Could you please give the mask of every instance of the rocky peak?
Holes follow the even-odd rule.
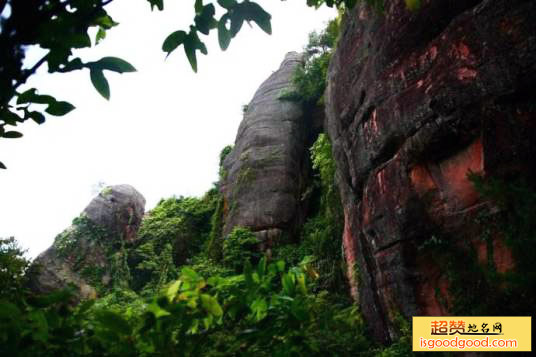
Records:
[[[225,202],[224,209],[225,222],[223,232],[225,237],[235,226],[243,226],[252,230],[268,247],[274,243],[283,232],[291,233],[303,218],[303,206],[301,195],[307,175],[308,145],[311,127],[308,123],[309,119],[299,103],[279,99],[281,94],[290,87],[293,73],[302,62],[302,55],[291,51],[285,57],[279,69],[270,76],[258,89],[248,106],[239,128],[233,150],[226,158],[223,165],[224,173],[222,188]]]
[[[535,128],[534,92],[531,88],[536,72],[536,1],[457,1],[424,0],[419,11],[408,11],[403,0],[388,1],[384,14],[379,14],[363,2],[346,15],[336,53],[331,62],[326,100],[329,134],[332,141],[345,215],[344,246],[353,295],[358,300],[377,340],[387,342],[397,337],[396,320],[398,316],[445,315],[452,307],[451,285],[441,253],[429,254],[421,247],[441,240],[467,258],[471,250],[486,251],[478,237],[483,228],[476,223],[481,214],[491,214],[489,205],[481,199],[468,178],[468,172],[503,178],[523,176],[534,182]],[[503,261],[495,269],[512,270],[511,254],[496,234],[492,245],[497,248],[490,253],[495,261]]]
[[[53,245],[34,260],[31,270],[31,287],[34,291],[47,292],[73,284],[79,289],[79,297],[87,298],[96,296],[100,290],[105,289],[115,284],[121,284],[122,278],[126,283],[128,271],[123,263],[123,247],[136,239],[136,234],[144,214],[145,198],[129,184],[105,187],[90,203],[84,210],[79,217],[75,218],[72,225],[56,237]]]

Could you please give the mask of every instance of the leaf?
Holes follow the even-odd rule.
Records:
[[[106,38],[106,30],[104,28],[101,27],[100,26],[95,38],[95,43],[98,44],[104,39]]]
[[[406,5],[409,10],[414,11],[418,10],[420,8],[421,4],[421,0],[405,0]]]
[[[19,95],[17,99],[17,104],[35,103],[38,104],[47,104],[49,105],[57,101],[56,100],[55,98],[49,95],[41,95],[37,94],[37,90],[34,88],[32,88],[28,90]]]
[[[230,43],[232,37],[231,32],[227,29],[226,24],[228,20],[226,16],[222,17],[218,23],[218,39],[220,47],[222,50],[226,50],[228,47]]]
[[[147,306],[147,311],[151,312],[154,316],[157,319],[162,317],[171,315],[169,312],[163,309],[155,302],[153,302]]]
[[[184,43],[184,50],[187,57],[194,72],[197,72],[197,65],[196,50],[195,46],[193,42],[189,37]]]
[[[234,0],[219,0],[217,1],[220,6],[228,10],[230,9],[238,3]]]
[[[110,90],[108,82],[104,75],[102,70],[92,69],[90,71],[90,76],[92,83],[97,91],[106,99],[109,100],[110,96]]]
[[[200,14],[203,10],[203,1],[201,0],[195,0],[194,7],[196,14]]]
[[[148,0],[151,6],[151,9],[152,11],[155,6],[159,9],[158,10],[162,11],[164,9],[164,5],[163,0]]]
[[[214,18],[215,12],[215,8],[213,4],[208,4],[202,8],[201,12],[196,16],[195,16],[194,20],[197,30],[206,35],[208,35],[210,30],[217,26],[217,22]]]
[[[253,301],[253,302],[250,307],[251,310],[255,317],[255,320],[258,322],[265,318],[267,315],[268,306],[266,300],[260,297]]]
[[[95,24],[99,26],[104,30],[109,29],[118,25],[120,24],[116,22],[108,15],[108,14],[103,11],[103,15],[100,17],[96,19]]]
[[[131,64],[124,60],[120,58],[114,57],[104,57],[97,61],[92,64],[96,68],[113,71],[119,73],[132,72],[136,72],[136,70]]]
[[[8,131],[3,134],[4,139],[5,138],[19,138],[23,136],[23,134],[19,132],[15,131]]]
[[[2,115],[0,117],[5,123],[9,125],[16,126],[17,124],[17,122],[22,122],[25,120],[21,118],[16,114],[8,110],[4,110],[2,113]]]
[[[265,275],[267,262],[266,261],[266,257],[262,257],[257,266],[257,273],[260,279],[262,279],[264,276]]]
[[[276,266],[277,266],[279,272],[283,272],[285,269],[285,261],[281,260],[280,260],[276,262]]]
[[[288,274],[283,274],[282,279],[282,283],[283,289],[286,295],[290,296],[294,296],[295,289],[295,285],[294,280],[292,275],[287,273]]]
[[[233,11],[231,15],[230,14],[231,25],[230,30],[232,38],[233,37],[237,36],[236,35],[240,30],[243,24],[244,20],[241,13],[237,10]]]
[[[71,111],[75,109],[75,107],[71,104],[67,102],[63,101],[57,101],[49,105],[45,111],[49,114],[56,116],[61,116],[65,115]]]
[[[303,274],[298,274],[297,277],[298,286],[300,290],[301,293],[305,295],[307,294],[307,290],[305,280],[305,275]]]
[[[217,299],[210,295],[206,294],[201,294],[201,302],[204,309],[209,313],[217,317],[219,317],[223,315],[223,311],[220,305],[217,300]]]
[[[186,267],[184,267],[181,271],[181,275],[182,275],[191,281],[196,281],[200,279],[200,277],[193,269]]]
[[[255,22],[262,30],[268,34],[272,34],[271,23],[271,15],[264,10],[261,6],[256,3],[252,2],[247,2],[242,5],[246,8],[244,10],[246,14],[245,15],[246,20],[251,20]]]
[[[31,111],[33,112],[28,112],[28,117],[32,119],[35,122],[40,125],[44,123],[45,122],[45,118],[43,114],[39,112],[35,111]]]
[[[130,324],[120,315],[111,311],[100,311],[96,314],[96,318],[102,325],[108,329],[123,335],[130,335],[132,332],[132,328]]]
[[[168,288],[166,292],[166,295],[169,301],[173,301],[178,292],[182,282],[181,280],[177,280],[171,284]]]
[[[173,51],[179,46],[183,44],[187,36],[186,32],[184,31],[175,31],[166,38],[162,46],[162,50],[168,54],[168,55]]]
[[[252,288],[254,285],[252,274],[252,268],[251,264],[249,260],[247,260],[245,261],[244,270],[244,274],[246,285],[248,288]]]

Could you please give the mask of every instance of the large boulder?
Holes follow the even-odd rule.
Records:
[[[455,239],[454,244],[470,247],[494,265],[498,272],[508,271],[515,265],[509,250],[496,236],[491,244],[495,249],[486,251],[485,243],[477,240],[481,227],[476,224],[478,216],[493,209],[477,194],[467,172],[505,178],[521,175],[533,180],[535,175],[536,93],[533,89],[536,78],[536,2],[525,0],[423,0],[421,10],[407,11],[404,0],[389,0],[383,13],[378,13],[362,2],[346,15],[337,49],[330,66],[327,94],[327,124],[337,164],[337,177],[345,212],[344,249],[354,297],[358,300],[377,340],[387,342],[397,337],[396,320],[400,316],[449,314],[449,278],[437,255],[429,255],[420,249],[424,244],[445,239]],[[467,288],[466,294],[479,294]]]
[[[128,283],[128,269],[126,262],[125,246],[136,240],[136,234],[144,214],[145,200],[141,194],[129,185],[117,185],[104,188],[90,203],[84,210],[79,217],[75,218],[72,225],[56,237],[53,245],[34,260],[30,272],[30,288],[36,292],[45,293],[74,284],[79,290],[79,298],[85,298],[95,297],[101,292],[117,284],[123,285]]]
[[[291,80],[296,67],[302,63],[302,55],[292,52],[287,54],[279,69],[272,74],[260,87],[249,104],[239,128],[233,150],[224,160],[223,169],[222,191],[224,196],[224,222],[223,235],[226,236],[236,225],[250,228],[264,244],[264,248],[268,248],[278,240],[283,233],[293,235],[303,220],[305,203],[302,199],[302,194],[307,184],[309,166],[308,161],[308,148],[311,143],[313,124],[309,114],[304,111],[299,103],[280,99],[281,95],[291,86]]]

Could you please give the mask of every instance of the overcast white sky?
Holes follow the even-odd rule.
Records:
[[[233,143],[242,116],[241,107],[249,102],[258,86],[277,68],[287,52],[301,50],[311,29],[319,29],[336,14],[328,8],[316,10],[306,7],[305,0],[291,1],[259,1],[272,16],[273,35],[268,36],[254,25],[250,29],[246,24],[225,53],[220,51],[215,33],[206,39],[209,54],[198,58],[198,74],[193,73],[181,48],[164,61],[161,45],[166,36],[174,30],[187,29],[193,17],[193,1],[165,1],[165,12],[150,12],[147,0],[117,0],[109,6],[109,12],[120,25],[108,32],[107,38],[96,47],[80,53],[84,60],[95,60],[105,56],[115,56],[127,59],[139,72],[120,75],[107,72],[111,88],[111,101],[106,101],[93,89],[87,71],[69,74],[50,75],[43,70],[31,78],[26,88],[37,87],[41,94],[50,94],[74,104],[78,108],[62,118],[49,117],[43,126],[28,122],[18,128],[25,136],[15,140],[0,140],[0,159],[9,168],[0,172],[0,237],[15,236],[32,258],[51,245],[55,236],[68,226],[90,201],[99,182],[110,184],[131,183],[147,200],[146,210],[153,208],[159,199],[177,195],[202,195],[217,178],[218,154],[224,146]],[[27,57],[35,60],[40,53],[31,50]]]

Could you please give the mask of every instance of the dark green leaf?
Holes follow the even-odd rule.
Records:
[[[71,104],[67,102],[63,101],[58,101],[49,105],[47,109],[45,111],[49,114],[56,116],[62,116],[68,113],[74,109],[76,108]]]
[[[91,45],[91,40],[88,34],[86,33],[77,33],[64,39],[64,45],[69,47],[70,48],[74,48],[78,49],[81,48],[90,47]]]
[[[197,68],[196,49],[195,44],[191,38],[192,37],[188,37],[184,43],[184,49],[187,57],[194,72],[197,72]]]
[[[148,0],[151,6],[151,9],[152,11],[155,6],[159,9],[158,10],[162,11],[164,8],[164,1],[162,0]]]
[[[219,0],[217,1],[220,6],[226,9],[230,9],[237,4],[236,0]]]
[[[49,95],[41,95],[37,94],[36,90],[37,89],[33,88],[26,91],[19,95],[17,99],[17,104],[33,103],[38,104],[46,104],[50,105],[56,102],[57,102],[55,98]]]
[[[39,112],[35,111],[33,111],[28,113],[28,117],[38,124],[42,124],[45,122],[45,118],[43,114]]]
[[[68,48],[61,47],[63,48],[53,47],[50,51],[47,56],[48,69],[49,73],[56,72],[59,68],[60,64],[66,63],[68,61],[68,57],[72,54],[72,51]]]
[[[17,122],[22,122],[25,120],[24,119],[19,117],[17,114],[13,113],[8,110],[6,110],[2,112],[1,115],[0,119],[1,119],[7,124],[11,125],[16,126]]]
[[[73,295],[73,291],[69,288],[64,288],[66,289],[57,290],[51,293],[39,295],[33,295],[28,298],[28,302],[31,306],[43,308],[59,303],[68,303]]]
[[[36,88],[32,88],[28,90],[27,90],[19,95],[17,99],[17,104],[22,104],[32,102],[32,99],[37,96],[36,92]]]
[[[233,37],[237,36],[236,35],[240,30],[243,24],[244,20],[240,11],[232,11],[234,12],[230,15],[231,25],[230,31],[232,36]]]
[[[119,73],[131,72],[135,72],[136,70],[131,64],[124,60],[120,58],[114,57],[104,57],[93,64],[94,67],[103,70],[108,70],[113,71]]]
[[[5,138],[19,138],[23,136],[23,134],[19,132],[15,131],[8,131],[3,134],[4,139]]]
[[[76,58],[70,61],[61,68],[61,72],[67,72],[84,68],[84,64],[81,60],[80,58]]]
[[[232,38],[231,33],[227,28],[226,25],[227,19],[224,15],[220,20],[218,24],[218,39],[220,47],[222,50],[226,50],[228,47]]]
[[[194,8],[196,13],[196,14],[200,14],[203,10],[203,1],[201,0],[195,0]]]
[[[0,301],[0,319],[14,319],[19,317],[21,313],[18,307],[15,305],[11,303],[4,300]],[[4,169],[6,168],[0,161],[0,168]]]
[[[173,51],[179,46],[183,44],[187,36],[186,32],[184,31],[175,31],[166,38],[162,46],[163,51],[168,53],[168,55]]]
[[[244,267],[244,275],[246,284],[248,288],[252,288],[254,286],[252,274],[252,268],[251,264],[249,260],[246,260]]]
[[[111,311],[101,311],[96,314],[96,319],[100,322],[108,329],[123,335],[128,335],[132,333],[132,328],[128,322],[120,315]]]
[[[217,22],[214,18],[215,13],[215,9],[213,4],[208,4],[202,8],[202,10],[194,19],[195,24],[198,30],[207,36],[210,30],[217,26]]]
[[[244,16],[246,20],[250,20],[255,22],[262,30],[269,34],[272,32],[271,27],[271,15],[264,10],[261,6],[256,3],[252,2],[248,2],[243,4],[244,10],[245,15]]]
[[[262,257],[257,266],[257,272],[258,276],[262,279],[264,276],[265,275],[267,262],[266,261],[266,257]]]
[[[110,96],[110,90],[108,82],[103,73],[102,70],[95,69],[91,69],[90,72],[90,77],[93,84],[95,88],[105,99],[109,100]]]

